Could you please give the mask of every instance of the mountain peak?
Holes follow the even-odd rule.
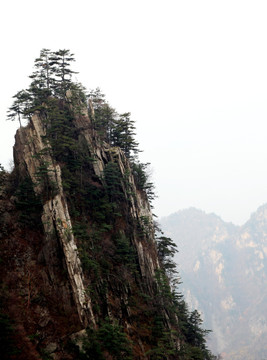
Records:
[[[224,358],[234,360],[256,360],[267,356],[267,329],[265,325],[267,321],[266,306],[267,293],[266,289],[267,269],[266,263],[267,255],[267,203],[257,209],[243,226],[237,226],[223,221],[220,217],[192,208],[177,212],[168,217],[161,219],[161,224],[164,231],[174,239],[180,251],[176,258],[180,266],[183,283],[183,292],[187,295],[186,299],[189,304],[194,304],[203,315],[205,322],[205,327],[213,329],[210,346],[215,353],[224,353]]]
[[[128,113],[119,114],[107,101],[99,89],[93,90],[88,95],[80,84],[72,82],[73,71],[69,67],[75,57],[67,50],[51,51],[44,48],[35,62],[35,71],[30,77],[32,81],[28,89],[20,91],[14,96],[14,102],[9,111],[9,119],[19,121],[21,127],[17,130],[14,151],[15,168],[12,174],[7,174],[0,166],[0,194],[1,258],[0,265],[2,290],[0,308],[1,343],[6,345],[0,355],[5,359],[13,358],[15,350],[18,360],[37,360],[41,357],[58,359],[114,359],[137,360],[160,359],[172,360],[179,359],[186,352],[191,359],[196,354],[207,359],[213,358],[206,346],[200,318],[196,312],[189,312],[182,299],[171,286],[174,282],[175,266],[171,258],[176,249],[173,242],[165,237],[156,238],[153,217],[150,207],[154,192],[146,170],[147,164],[142,164],[138,158],[138,144],[134,137],[135,126]],[[15,324],[16,332],[12,333],[11,323]],[[180,318],[184,321],[181,327]]]

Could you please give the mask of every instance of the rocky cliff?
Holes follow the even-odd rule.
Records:
[[[57,358],[61,358],[63,339],[91,325],[95,329],[97,321],[105,315],[115,319],[120,319],[129,337],[136,337],[135,346],[140,358],[145,358],[146,345],[140,336],[142,332],[131,318],[140,317],[142,310],[128,304],[136,297],[142,297],[141,291],[148,296],[153,296],[155,288],[155,270],[159,268],[154,237],[152,216],[145,193],[137,189],[126,158],[119,148],[112,148],[105,144],[100,145],[94,140],[89,117],[85,115],[74,119],[73,125],[78,135],[77,141],[84,143],[84,150],[90,159],[90,179],[86,173],[86,178],[91,190],[101,190],[106,186],[105,179],[101,177],[107,164],[116,164],[118,173],[132,191],[128,195],[123,183],[119,184],[120,196],[125,196],[125,206],[115,219],[109,219],[95,224],[89,208],[87,212],[82,236],[97,237],[100,256],[106,261],[105,270],[99,269],[102,274],[94,274],[94,285],[90,276],[97,264],[97,259],[88,259],[88,270],[83,271],[80,257],[84,255],[79,247],[78,232],[75,227],[81,226],[81,214],[71,216],[69,200],[64,192],[61,166],[53,157],[51,148],[44,140],[46,133],[40,114],[36,113],[31,119],[29,125],[17,131],[14,150],[15,170],[10,177],[16,185],[16,191],[8,197],[2,195],[1,208],[2,226],[6,229],[6,235],[2,232],[2,247],[5,260],[2,270],[3,282],[7,287],[7,306],[20,324],[19,333],[23,342],[27,344],[29,353],[27,359],[37,358],[32,344],[26,337],[35,337],[34,342],[49,352],[52,348]],[[120,257],[116,252],[114,243],[119,238],[125,247],[132,247],[131,262],[127,265],[124,260],[117,259],[113,262],[114,257]],[[28,203],[29,195],[26,191],[30,192],[36,203],[32,209]],[[29,212],[26,224],[18,217],[25,216],[24,210]],[[2,192],[12,191],[10,182]],[[19,197],[24,197],[26,210]],[[103,306],[102,311],[96,310],[95,306]],[[25,183],[29,183],[29,188],[25,190]],[[17,187],[22,187],[20,192],[18,196]],[[32,227],[34,217],[37,224]],[[127,249],[122,249],[127,257]],[[90,229],[103,226],[103,229]],[[168,323],[168,317],[166,313],[165,321]],[[108,254],[105,260],[103,254]],[[128,270],[132,266],[134,270]]]
[[[70,64],[74,58],[67,49],[53,52],[44,48],[35,62],[36,71],[31,76],[32,81],[28,89],[18,92],[9,111],[9,118],[27,121],[26,127],[20,126],[15,136],[14,157],[14,170],[10,175],[0,166],[0,217],[1,285],[0,312],[1,356],[5,359],[92,359],[96,360],[113,359],[167,359],[213,359],[205,344],[205,331],[200,326],[201,322],[197,313],[190,313],[181,295],[171,285],[174,268],[171,258],[175,250],[172,241],[164,237],[156,238],[153,219],[149,201],[153,195],[153,189],[145,170],[147,165],[139,162],[137,143],[134,139],[134,126],[129,113],[119,114],[106,102],[98,89],[88,95],[80,84],[72,82]]]

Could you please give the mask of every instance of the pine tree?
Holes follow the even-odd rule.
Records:
[[[115,122],[115,126],[113,132],[113,142],[115,146],[119,146],[124,152],[127,158],[130,159],[133,157],[133,154],[137,154],[139,152],[138,147],[139,144],[135,141],[134,136],[136,135],[134,131],[135,131],[135,128],[134,121],[130,119],[130,115],[129,111],[128,113],[124,113],[120,115],[119,114],[119,119]]]
[[[19,122],[21,128],[22,125],[22,119],[28,118],[30,114],[31,105],[32,99],[32,97],[29,91],[25,90],[22,90],[18,92],[12,97],[15,99],[12,105],[9,109],[8,112],[7,119],[13,121],[17,119]]]
[[[90,91],[88,96],[92,103],[94,110],[95,111],[96,111],[100,108],[105,104],[106,104],[105,96],[101,91],[99,87],[97,87],[97,88]]]
[[[118,116],[114,108],[113,108],[105,101],[105,96],[98,87],[94,90],[91,90],[89,94],[89,101],[91,102],[93,109],[93,114],[91,114],[94,128],[98,133],[102,140],[103,140],[114,146],[113,135],[114,130],[117,116]]]
[[[177,247],[177,246],[172,239],[164,236],[162,236],[157,239],[157,244],[158,256],[161,263],[162,267],[165,271],[167,275],[170,280],[174,277],[173,276],[177,274],[176,265],[174,261],[173,260],[174,255],[178,252]]]
[[[52,66],[55,77],[55,80],[53,86],[54,94],[65,100],[66,91],[70,88],[71,84],[72,75],[77,72],[72,71],[70,67],[73,61],[75,61],[74,55],[68,50],[64,49],[65,50],[58,50],[57,52],[53,52],[50,57],[50,66]]]
[[[55,71],[55,67],[54,67],[52,62],[51,61],[51,51],[48,49],[42,49],[39,57],[35,59],[35,69],[36,69],[32,75],[30,75],[30,78],[33,79],[32,85],[34,84],[40,88],[44,89],[42,88],[50,89],[54,80],[53,76]]]

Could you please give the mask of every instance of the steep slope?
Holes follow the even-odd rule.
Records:
[[[155,239],[154,225],[149,202],[151,188],[143,165],[135,158],[137,144],[133,139],[133,125],[128,113],[119,115],[104,100],[97,90],[91,95],[89,102],[81,86],[71,82],[69,64],[74,57],[66,49],[50,54],[49,50],[44,49],[36,61],[36,71],[29,89],[19,92],[11,109],[11,117],[26,117],[28,125],[17,130],[14,151],[15,170],[10,174],[1,169],[0,173],[1,275],[1,356],[5,359],[142,359],[213,359],[205,345],[204,330],[200,329],[198,317],[190,314],[185,308],[183,300],[172,291],[164,265],[164,256],[159,259],[157,244],[161,244],[161,239]]]
[[[193,208],[178,212],[161,220],[162,227],[177,243],[182,255],[178,255],[176,261],[180,264],[183,281],[183,289],[189,302],[203,313],[206,327],[213,329],[214,333],[211,337],[211,347],[214,351],[223,353],[225,359],[258,359],[266,357],[267,351],[266,344],[267,332],[266,324],[267,320],[266,305],[265,307],[267,293],[265,289],[267,271],[266,270],[266,261],[267,205],[261,207],[253,214],[248,222],[240,227],[224,222],[214,214],[206,214],[202,211]],[[182,256],[190,251],[191,257]]]

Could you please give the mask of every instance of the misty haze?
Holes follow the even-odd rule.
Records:
[[[1,84],[0,181],[0,258],[1,283],[0,306],[0,357],[9,360],[65,359],[124,360],[267,360],[266,260],[267,256],[267,146],[267,49],[265,45],[267,30],[267,4],[265,0],[185,1],[168,0],[124,1],[47,0],[40,8],[33,0],[15,1],[2,4]]]

